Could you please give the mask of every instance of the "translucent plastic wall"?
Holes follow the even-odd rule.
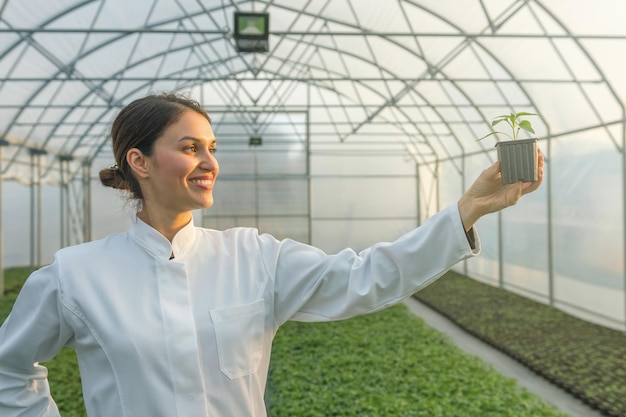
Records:
[[[330,253],[349,247],[359,250],[381,240],[392,240],[417,225],[415,162],[403,152],[380,152],[355,138],[339,144],[326,127],[307,121],[313,112],[294,112],[280,114],[255,114],[257,118],[271,117],[271,121],[259,132],[246,131],[239,119],[245,115],[212,112],[218,143],[217,157],[220,163],[220,175],[216,186],[214,207],[202,213],[202,225],[221,229],[238,226],[252,226],[281,238],[290,238],[314,245]],[[250,137],[261,137],[262,146],[250,145]]]
[[[222,113],[212,111],[213,125],[218,141],[216,156],[220,165],[220,172],[214,193],[214,207],[202,213],[202,224],[206,227],[221,229],[240,226],[251,226],[280,238],[288,237],[305,242],[310,242],[309,207],[309,182],[308,141],[306,127],[306,114],[300,111],[280,113]],[[249,117],[254,118],[265,127],[254,132],[241,120]],[[269,117],[272,123],[264,123]]]
[[[381,156],[317,155],[313,154],[312,159],[312,243],[329,252],[334,252],[349,246],[358,251],[376,242],[393,240],[417,225],[415,165],[405,157],[397,156]]]
[[[450,203],[454,204],[480,172],[494,162],[496,150],[424,164],[399,151],[379,151],[375,146],[377,134],[342,143],[329,141],[302,110],[277,116],[271,127],[260,133],[243,130],[236,114],[214,113],[214,124],[219,142],[217,155],[221,170],[215,193],[215,207],[195,214],[196,223],[219,229],[240,226],[252,226],[281,238],[287,237],[313,244],[330,253],[349,247],[360,250],[377,241],[395,239]],[[547,155],[545,183],[540,190],[524,198],[518,205],[482,218],[477,225],[482,245],[482,255],[457,265],[455,269],[480,281],[510,290],[600,324],[619,329],[624,329],[624,256],[623,155],[610,140],[597,139],[591,131],[561,138],[541,139],[540,146]],[[63,220],[59,187],[45,185],[41,187],[42,224],[40,230],[31,231],[31,187],[5,180],[2,195],[12,203],[3,205],[5,256],[14,266],[32,262],[51,262],[53,251],[67,243],[68,231],[82,226],[76,221]],[[133,204],[116,191],[102,187],[97,179],[97,171],[113,163],[107,153],[93,161],[91,169],[91,216],[92,238],[96,239],[110,233],[126,229],[134,212]],[[31,245],[30,237],[41,232],[43,244]],[[259,136],[263,141],[262,146],[250,145],[250,138]],[[71,194],[79,207],[81,194]]]
[[[555,139],[553,145],[554,153],[551,172],[554,178],[552,199],[553,205],[554,254],[554,297],[558,306],[569,311],[578,311],[583,309],[591,314],[605,318],[606,324],[615,324],[615,319],[624,322],[624,255],[623,154],[616,151],[614,144],[589,131],[566,139]]]
[[[501,214],[485,216],[478,224],[482,246],[482,255],[454,268],[480,281],[510,290],[544,303],[549,304],[582,318],[616,329],[625,329],[625,308],[624,260],[623,153],[617,152],[613,142],[594,139],[593,131],[564,138],[552,138],[550,144],[545,140],[540,141],[540,147],[551,155],[546,162],[546,180],[544,186],[534,194],[527,196],[516,206],[506,209]],[[457,189],[461,177],[451,162],[440,163],[440,180],[446,183],[446,189]],[[467,188],[481,166],[489,166],[484,154],[465,158]],[[447,204],[455,198],[454,191],[441,193],[441,204]]]
[[[122,105],[153,91],[185,91],[201,101],[214,117],[222,172],[215,191],[216,206],[195,216],[198,223],[211,227],[253,226],[278,236],[310,242],[330,252],[349,246],[358,250],[378,240],[391,240],[457,199],[475,177],[495,160],[494,139],[475,141],[488,131],[491,117],[516,110],[540,114],[532,121],[547,159],[545,186],[515,207],[481,220],[478,226],[483,245],[482,255],[458,265],[458,269],[479,280],[517,292],[609,326],[626,330],[624,225],[626,80],[624,68],[626,2],[619,0],[471,0],[319,1],[289,0],[224,2],[215,0],[93,1],[7,0],[0,7],[0,170],[4,186],[1,222],[7,265],[28,262],[48,262],[54,249],[126,229],[135,208],[116,192],[100,186],[97,171],[114,163],[107,137],[111,120]],[[271,14],[268,53],[241,54],[233,43],[233,12],[259,9]],[[261,137],[262,145],[249,144],[252,137]],[[40,161],[43,171],[33,174]]]

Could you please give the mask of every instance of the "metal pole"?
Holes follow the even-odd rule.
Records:
[[[498,211],[497,215],[498,241],[498,275],[499,287],[503,289],[504,279],[504,266],[503,245],[503,232],[502,230],[503,226],[502,215],[502,211]]]
[[[41,177],[42,173],[41,156],[47,153],[41,149],[30,149],[30,163],[31,173],[30,196],[30,268],[33,270],[42,265],[42,186]]]
[[[421,184],[420,171],[420,167],[418,162],[416,160],[415,164],[416,180],[416,214],[417,218],[416,220],[416,224],[418,227],[421,223],[422,216],[421,211],[421,197],[420,188]]]
[[[464,154],[462,157],[461,163],[462,167],[461,172],[461,189],[460,191],[462,196],[465,191],[466,175],[465,176],[466,170],[466,158]],[[468,261],[466,258],[463,263],[463,267],[464,275],[468,277]]]
[[[63,158],[59,158],[59,171],[60,175],[59,198],[60,215],[59,218],[60,240],[60,246],[61,248],[65,246],[65,215],[66,211],[65,200],[65,181],[64,162]]]
[[[35,166],[34,159],[35,155],[32,151],[30,154],[31,181],[30,188],[30,269],[33,270],[35,269]]]
[[[255,226],[258,230],[259,226],[259,212],[260,208],[259,199],[259,184],[258,161],[258,151],[256,146],[253,151],[254,165],[254,200],[255,222]]]
[[[70,173],[70,169],[69,162],[66,162],[65,166],[65,170],[64,177],[65,175],[64,191],[65,219],[65,246],[70,245],[72,242],[71,238],[72,234],[71,232],[72,220],[70,181],[72,181],[72,176]]]
[[[37,263],[36,267],[39,268],[42,264],[42,236],[43,232],[42,209],[42,182],[41,178],[42,170],[41,154],[40,153],[36,155],[37,169]]]
[[[623,267],[624,269],[624,330],[626,333],[626,113],[622,107],[622,121],[623,119],[622,128],[622,177],[623,185],[622,183],[623,192],[622,190],[623,204],[623,213],[624,217],[623,222],[623,231],[624,235],[623,240],[623,249],[625,253],[624,259],[625,263]]]
[[[307,108],[305,116],[306,118],[306,174],[307,182],[308,204],[308,243],[312,245],[313,239],[312,232],[312,192],[311,167],[310,136],[310,92],[311,86],[309,82],[307,85]]]
[[[555,302],[554,291],[554,266],[553,243],[553,220],[552,197],[552,185],[551,164],[547,163],[544,167],[544,171],[546,179],[547,195],[547,211],[548,231],[547,235],[548,241],[548,252],[549,294],[549,305],[553,307]],[[551,160],[552,153],[551,148],[552,140],[548,129],[547,150],[546,159]]]
[[[439,168],[440,170],[439,162],[441,162],[437,158],[435,168],[436,193],[436,208],[435,212],[439,212],[441,210],[440,193],[440,175]]]
[[[83,165],[83,232],[84,242],[87,242],[91,240],[91,190],[90,169],[91,167],[89,162],[84,162]]]
[[[0,143],[0,300],[4,295],[4,269],[3,258],[4,254],[3,243],[3,203],[3,190],[2,163],[2,159],[3,147]]]

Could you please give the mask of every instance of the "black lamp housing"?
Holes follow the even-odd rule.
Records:
[[[234,12],[234,36],[236,47],[238,52],[269,52],[268,40],[269,36],[269,13],[241,12]]]
[[[262,144],[262,137],[258,136],[253,136],[249,138],[249,146],[261,146]]]

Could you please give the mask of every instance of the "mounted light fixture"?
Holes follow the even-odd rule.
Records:
[[[249,138],[249,146],[261,146],[262,144],[262,137],[258,136],[254,136]]]
[[[269,52],[268,40],[269,36],[269,13],[239,12],[234,12],[234,36],[236,47],[238,52]]]

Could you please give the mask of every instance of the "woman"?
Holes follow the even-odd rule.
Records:
[[[377,244],[357,254],[347,249],[333,255],[288,239],[281,241],[247,227],[221,231],[194,227],[191,211],[212,206],[212,191],[220,169],[215,158],[216,142],[209,117],[196,101],[168,94],[143,97],[124,108],[111,126],[116,167],[101,171],[102,184],[129,191],[138,201],[138,211],[129,231],[58,251],[52,264],[33,273],[25,284],[9,317],[0,329],[0,416],[58,416],[57,408],[48,390],[46,369],[36,363],[51,359],[65,345],[77,351],[87,412],[90,417],[148,416],[152,417],[265,416],[263,397],[272,340],[279,326],[288,320],[313,321],[339,320],[379,310],[398,302],[437,278],[457,262],[478,253],[479,244],[472,227],[481,216],[516,203],[520,197],[541,185],[543,158],[539,158],[540,181],[533,183],[501,185],[498,162],[484,171],[460,200],[394,242]]]

